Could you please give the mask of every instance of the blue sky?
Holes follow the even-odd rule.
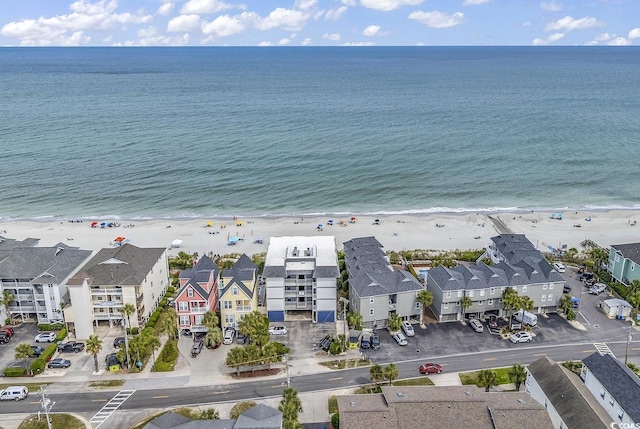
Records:
[[[167,45],[216,46],[260,46],[439,45],[640,45],[640,0],[243,0],[3,0],[0,18],[0,46],[163,46]]]

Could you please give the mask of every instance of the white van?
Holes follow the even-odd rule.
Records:
[[[5,400],[13,400],[18,401],[24,399],[28,397],[28,391],[27,387],[23,386],[10,386],[0,392],[0,400],[4,401]]]
[[[567,270],[566,269],[565,265],[559,262],[555,262],[553,265],[557,272],[562,273],[563,273]]]

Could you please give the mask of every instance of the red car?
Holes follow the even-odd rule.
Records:
[[[442,366],[438,364],[432,363],[425,363],[419,367],[419,372],[422,374],[438,374],[442,372]]]

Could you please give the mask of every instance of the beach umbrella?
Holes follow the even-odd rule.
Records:
[[[125,240],[127,238],[120,236],[118,237],[117,237],[113,240],[116,242],[121,242]]]
[[[329,225],[333,225],[333,221],[334,223],[333,219],[329,219],[327,223]]]
[[[207,222],[205,226],[208,227],[212,227],[212,222]]]
[[[379,219],[375,219],[374,222],[375,225],[379,225],[380,224],[380,220]]]
[[[106,222],[102,222],[101,224],[100,222],[100,227],[103,228],[106,226]]]
[[[351,217],[350,221],[351,223],[355,223],[356,221],[356,217]]]
[[[91,224],[92,229],[93,228],[97,227],[98,223],[97,221],[93,221]]]
[[[242,226],[242,221],[239,221],[235,224],[238,226]]]

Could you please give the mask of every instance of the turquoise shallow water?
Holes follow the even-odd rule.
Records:
[[[608,208],[640,208],[637,147],[640,125],[640,48],[584,47],[540,48],[523,47],[449,48],[73,48],[0,48],[0,150],[2,154],[0,218],[83,217],[207,217],[217,215],[269,215],[327,213],[409,213],[511,209]]]

